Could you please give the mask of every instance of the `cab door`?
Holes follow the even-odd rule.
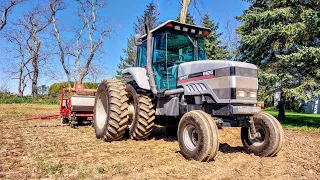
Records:
[[[168,61],[167,58],[167,36],[166,31],[162,33],[156,34],[154,37],[154,41],[153,62],[153,67],[155,74],[155,79],[158,89],[159,90],[176,89],[177,81],[177,67],[174,62],[175,62],[175,60],[171,61],[173,60]]]

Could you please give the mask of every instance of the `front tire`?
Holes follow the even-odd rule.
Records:
[[[127,93],[125,90],[125,85],[120,80],[114,79],[104,79],[100,84],[97,90],[95,101],[94,110],[94,114],[93,121],[96,137],[100,139],[104,139],[106,141],[114,141],[122,139],[124,133],[127,127],[128,119],[128,102]]]
[[[213,160],[217,153],[219,148],[219,142],[218,129],[211,116],[203,111],[198,110],[194,110],[187,113],[183,115],[179,123],[178,130],[178,140],[180,148],[180,151],[183,156],[188,159],[193,159],[198,161],[207,162]]]
[[[282,127],[278,120],[276,119],[271,115],[267,113],[259,113],[253,116],[254,125],[258,134],[258,137],[254,138],[252,138],[249,127],[242,127],[241,130],[241,139],[244,146],[244,148],[248,153],[252,153],[258,156],[265,157],[271,157],[276,155],[280,150],[282,146],[284,138],[284,135]]]

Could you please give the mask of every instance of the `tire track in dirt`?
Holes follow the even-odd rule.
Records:
[[[24,148],[24,139],[20,131],[18,131],[15,129],[9,129],[1,127],[0,130],[1,131],[0,138],[0,142],[1,146],[0,151],[0,178],[7,176],[13,177],[18,177],[21,172],[21,169],[25,166],[22,164],[22,160],[24,155],[25,146]]]
[[[109,143],[96,139],[92,128],[88,126],[75,129],[59,125],[59,120],[45,120],[43,121],[31,121],[18,124],[14,123],[0,124],[0,165],[4,178],[13,179],[35,179],[40,178],[59,179],[79,179],[83,178],[92,179],[286,179],[320,179],[320,133],[305,132],[285,130],[285,141],[282,149],[276,157],[268,158],[261,158],[244,152],[240,138],[240,128],[226,128],[219,130],[220,142],[220,148],[215,161],[205,163],[194,161],[189,161],[183,158],[179,152],[179,146],[175,137],[165,137],[163,128],[156,129],[149,140],[143,141],[126,140]],[[9,119],[5,115],[1,115],[2,119]],[[33,112],[37,115],[40,109]],[[31,109],[26,107],[25,112]]]

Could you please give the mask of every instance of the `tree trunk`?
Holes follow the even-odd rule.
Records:
[[[37,82],[39,73],[38,70],[38,60],[34,60],[32,63],[34,72],[33,71],[32,84],[32,96],[36,96],[37,94]]]
[[[278,116],[279,120],[284,120],[286,118],[285,113],[285,99],[286,99],[283,92],[281,92],[280,99],[278,106],[279,112],[278,111]]]
[[[185,23],[186,21],[186,19],[188,8],[191,2],[191,0],[183,0],[181,9],[180,14],[180,21],[181,23]]]
[[[22,98],[23,94],[23,90],[22,92],[23,83],[22,85],[23,81],[22,79],[23,77],[23,69],[20,69],[19,76],[18,92],[19,96],[21,96]]]
[[[39,52],[41,43],[40,42],[37,38],[36,40],[35,34],[33,38],[36,45],[35,50],[33,55],[32,64],[33,69],[32,86],[32,92],[31,90],[32,96],[36,96],[38,94],[37,89],[37,85],[39,73],[39,67],[38,63],[39,59]]]

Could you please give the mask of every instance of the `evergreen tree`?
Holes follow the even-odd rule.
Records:
[[[123,49],[124,57],[120,56],[120,64],[117,65],[118,68],[116,78],[122,79],[125,82],[127,82],[131,80],[130,76],[129,76],[122,74],[122,70],[123,70],[130,67],[134,66],[136,61],[136,47],[134,44],[134,36],[132,36],[128,39],[127,40],[127,48],[125,49]]]
[[[133,27],[135,35],[136,34],[141,34],[141,35],[145,34],[145,23],[148,25],[149,29],[153,29],[160,24],[159,20],[158,19],[159,14],[155,5],[153,2],[152,2],[147,5],[143,15],[141,17],[137,17],[137,23],[134,23],[134,27]],[[120,64],[118,64],[118,68],[116,78],[122,79],[123,81],[127,82],[131,80],[130,76],[126,76],[122,74],[122,70],[134,66],[136,61],[136,47],[134,44],[134,37],[132,34],[129,39],[127,41],[127,48],[123,49],[124,54],[123,58],[121,55],[120,60]]]
[[[249,8],[237,19],[244,23],[237,29],[241,39],[238,56],[240,60],[256,64],[260,70],[259,89],[273,95],[276,91],[280,93],[279,110],[279,118],[285,118],[285,106],[286,100],[294,98],[304,100],[310,98],[312,94],[319,93],[319,88],[320,72],[319,68],[320,40],[320,0],[315,0],[248,0],[251,4]]]
[[[188,12],[187,11],[186,20],[186,24],[196,25],[195,21],[194,16],[193,16]],[[180,19],[180,13],[179,15],[176,19],[176,21],[179,21]]]
[[[214,60],[227,58],[228,54],[225,46],[221,46],[221,41],[218,39],[221,37],[222,33],[218,33],[217,31],[219,27],[219,24],[210,19],[210,14],[208,13],[206,13],[202,19],[201,22],[202,26],[211,29],[211,33],[206,37],[205,42],[205,48],[207,59]]]
[[[157,9],[154,3],[152,2],[146,6],[146,10],[144,12],[143,16],[139,17],[137,17],[137,23],[134,23],[134,30],[135,34],[142,34],[140,35],[146,34],[145,29],[145,25],[146,23],[150,30],[151,29],[155,28],[156,26],[160,24],[158,18],[160,14]]]

